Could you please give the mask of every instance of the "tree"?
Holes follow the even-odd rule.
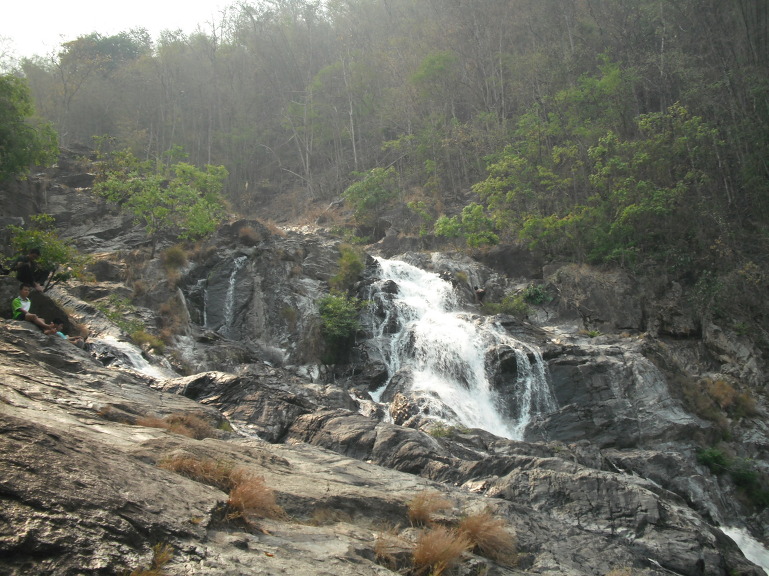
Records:
[[[486,215],[483,205],[472,203],[463,208],[461,215],[452,217],[442,216],[436,221],[435,228],[436,235],[451,238],[462,238],[469,248],[478,248],[483,246],[494,245],[499,242],[499,237],[493,230],[493,220]]]
[[[168,170],[158,171],[152,162],[140,162],[129,150],[112,153],[101,173],[97,175],[94,192],[120,205],[133,213],[137,222],[143,225],[151,244],[151,258],[154,257],[157,242],[162,234],[169,233],[183,240],[201,238],[214,231],[224,217],[224,206],[219,194],[227,177],[227,170],[222,166],[208,165],[202,170],[183,162],[172,164]]]
[[[376,235],[380,224],[379,219],[382,212],[396,197],[398,192],[396,187],[394,167],[386,168],[376,167],[366,174],[355,173],[361,179],[347,188],[343,194],[344,199],[353,209],[356,222],[360,225],[370,227]]]
[[[10,243],[17,253],[26,254],[33,248],[40,249],[41,257],[37,262],[39,269],[51,271],[43,288],[47,289],[60,282],[65,282],[71,278],[83,278],[87,277],[86,268],[91,258],[79,253],[75,247],[60,238],[55,228],[55,222],[53,217],[47,214],[38,214],[30,217],[31,224],[28,228],[12,225],[7,227],[11,237]]]
[[[15,175],[25,174],[31,165],[43,165],[53,163],[58,156],[57,136],[50,123],[33,120],[34,109],[28,86],[24,80],[12,75],[1,75],[0,80],[0,181]]]

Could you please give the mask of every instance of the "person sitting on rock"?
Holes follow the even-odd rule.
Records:
[[[58,318],[54,318],[51,323],[51,327],[44,330],[44,333],[48,335],[55,335],[66,340],[80,348],[85,348],[85,343],[83,338],[79,336],[75,336],[71,337],[63,332],[64,326],[64,322]]]
[[[38,280],[41,273],[38,267],[37,262],[41,255],[40,248],[32,247],[26,255],[19,256],[15,261],[12,267],[16,274],[17,279],[22,283],[29,285],[41,293],[45,290],[42,285]],[[46,278],[48,274],[45,274]]]
[[[28,284],[22,283],[19,289],[19,296],[13,299],[12,304],[12,318],[15,320],[24,320],[32,323],[45,331],[54,326],[45,322],[45,320],[30,312],[31,302],[29,298],[32,286]]]

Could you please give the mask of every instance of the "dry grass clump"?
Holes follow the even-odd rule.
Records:
[[[284,510],[277,504],[275,495],[271,488],[267,485],[263,477],[256,475],[242,468],[234,469],[230,477],[233,482],[234,488],[230,492],[227,504],[227,520],[241,520],[247,524],[253,524],[253,520],[257,518],[280,518],[285,516]]]
[[[134,570],[130,573],[130,576],[162,576],[166,575],[165,566],[173,557],[173,547],[167,544],[156,544],[153,548],[153,556],[149,568],[141,568]]]
[[[242,467],[236,467],[231,462],[197,458],[193,456],[174,456],[159,462],[158,467],[175,472],[191,479],[217,488],[225,492],[230,492],[226,507],[225,518],[230,521],[239,520],[251,526],[256,518],[283,518],[286,514],[282,507],[277,504],[275,493],[266,483],[264,478]]]
[[[171,432],[199,440],[202,439],[216,436],[216,431],[207,421],[200,417],[189,413],[176,413],[163,418],[151,416],[145,416],[136,418],[134,424],[140,426],[165,429]]]
[[[450,509],[453,504],[436,491],[425,491],[417,494],[408,504],[408,516],[412,526],[421,526],[433,524],[433,515],[437,512]]]
[[[165,249],[161,255],[161,260],[163,265],[167,271],[177,270],[184,267],[188,263],[187,255],[184,248],[180,245],[175,245]]]
[[[254,246],[263,240],[262,234],[253,227],[251,226],[244,226],[239,229],[237,233],[239,241],[243,244],[250,246]]]
[[[502,564],[515,565],[517,561],[517,542],[515,536],[508,530],[504,521],[500,518],[494,517],[490,511],[486,511],[466,516],[459,522],[458,531],[462,534],[466,535],[472,544],[475,552]]]
[[[158,462],[159,467],[179,474],[191,479],[220,489],[226,492],[232,489],[233,485],[231,477],[235,466],[230,462],[208,459],[201,459],[190,456],[175,456]]]
[[[161,326],[160,335],[162,340],[166,343],[170,344],[174,336],[183,332],[187,321],[186,312],[184,305],[180,298],[175,294],[159,306],[158,310]]]
[[[429,573],[433,576],[439,576],[456,564],[463,553],[472,548],[473,544],[467,536],[457,530],[438,526],[422,533],[418,539],[413,554],[415,573],[420,575]]]

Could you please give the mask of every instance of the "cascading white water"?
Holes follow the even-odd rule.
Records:
[[[223,304],[223,323],[215,330],[224,336],[230,336],[230,329],[234,318],[235,292],[237,277],[238,274],[248,260],[247,256],[243,255],[234,259],[233,264],[233,268],[229,277],[227,290]],[[203,315],[204,319],[204,326],[207,326],[208,290],[205,295]]]
[[[555,411],[556,403],[546,377],[546,369],[537,349],[518,341],[485,317],[463,312],[460,308],[452,285],[433,274],[403,262],[377,258],[381,271],[381,280],[373,285],[369,298],[380,313],[372,315],[374,341],[387,367],[390,379],[401,370],[408,369],[412,375],[411,392],[418,394],[429,407],[430,415],[457,424],[484,429],[494,434],[513,439],[522,439],[525,428],[536,415]],[[505,401],[493,386],[490,361],[495,359],[495,350],[513,350],[517,361],[516,383],[504,392],[515,396],[511,402]],[[390,280],[397,284],[397,294],[382,290]],[[377,401],[386,385],[373,395]]]

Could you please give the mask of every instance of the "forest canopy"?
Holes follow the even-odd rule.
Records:
[[[702,271],[749,266],[766,255],[769,178],[769,2],[763,0],[489,0],[481,2],[450,0],[266,0],[235,3],[205,30],[189,35],[167,32],[155,40],[139,29],[105,37],[96,32],[65,44],[53,57],[23,61],[18,73],[26,79],[40,115],[54,123],[64,146],[107,134],[142,160],[160,162],[170,150],[185,149],[193,166],[223,165],[228,173],[224,193],[232,207],[257,216],[265,202],[278,199],[286,211],[296,216],[314,203],[346,198],[357,222],[376,230],[376,214],[400,205],[408,216],[398,223],[404,232],[436,231],[480,247],[500,241],[524,241],[552,256],[631,266],[650,261],[697,281]]]

